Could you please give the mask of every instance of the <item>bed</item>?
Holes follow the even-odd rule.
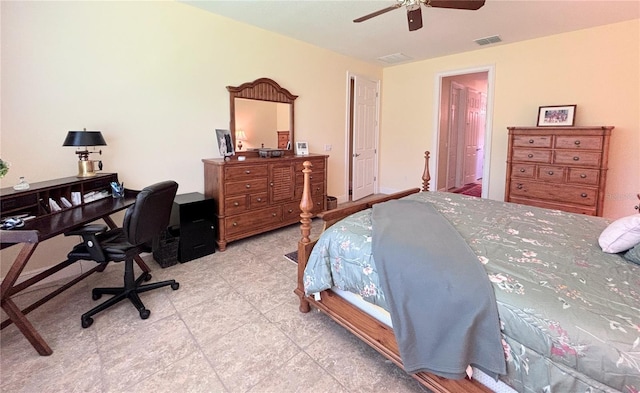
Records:
[[[371,254],[371,217],[384,202],[397,200],[429,205],[449,221],[465,240],[485,271],[495,294],[506,370],[498,385],[484,386],[493,379],[477,378],[481,374],[476,370],[473,378],[453,379],[423,371],[411,375],[433,392],[488,392],[507,386],[518,392],[573,392],[618,391],[636,393],[640,387],[640,267],[628,261],[620,255],[602,252],[596,239],[610,222],[600,218],[446,193],[427,192],[429,179],[428,156],[426,152],[422,189],[413,189],[321,214],[326,226],[319,239],[310,240],[311,204],[308,178],[312,170],[308,165],[303,169],[305,185],[301,205],[301,239],[298,243],[298,283],[294,292],[300,297],[300,312],[308,312],[312,306],[322,311],[399,366],[403,368],[403,361],[389,315],[381,284]],[[342,270],[350,263],[366,273],[361,283],[351,277],[339,278],[331,268],[338,259]]]

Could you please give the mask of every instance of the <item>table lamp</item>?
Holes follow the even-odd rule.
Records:
[[[242,142],[247,140],[247,138],[245,132],[242,130],[237,130],[236,133],[236,139],[238,146],[238,151],[242,150]]]
[[[100,131],[86,131],[86,127],[83,131],[69,131],[63,143],[63,146],[75,146],[79,148],[76,152],[79,158],[78,165],[78,173],[77,177],[81,178],[95,176],[94,163],[97,162],[98,166],[98,170],[102,170],[102,161],[97,161],[89,160],[89,154],[94,153],[101,154],[101,150],[97,151],[88,151],[88,146],[106,146],[106,143]],[[80,150],[80,147],[84,147],[84,150]]]

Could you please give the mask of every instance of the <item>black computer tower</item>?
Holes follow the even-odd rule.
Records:
[[[176,195],[173,205],[170,224],[172,229],[179,228],[179,237],[178,260],[180,263],[186,262],[211,254],[215,252],[215,206],[213,199],[205,199],[204,195],[199,193],[189,193],[187,194]]]

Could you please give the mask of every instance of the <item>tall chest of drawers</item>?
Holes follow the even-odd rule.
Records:
[[[606,180],[609,144],[612,126],[591,127],[508,127],[509,137],[507,164],[507,174],[505,190],[505,201],[591,215],[602,216]]]
[[[203,159],[204,171],[205,197],[215,199],[215,214],[217,222],[216,242],[221,252],[226,249],[227,243],[298,222],[301,212],[299,205],[302,197],[303,179],[303,163],[309,160],[312,164],[312,197],[314,204],[313,214],[326,210],[327,182],[327,155],[310,155],[308,156],[290,156],[270,158],[246,157],[245,161],[239,161],[235,158],[229,161],[221,159]]]

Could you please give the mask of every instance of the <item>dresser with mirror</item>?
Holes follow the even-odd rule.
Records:
[[[309,160],[313,166],[313,176],[311,180],[314,214],[326,210],[327,188],[327,156],[312,154],[304,156],[296,156],[292,147],[294,143],[294,102],[297,97],[271,79],[262,78],[237,86],[226,86],[230,96],[230,131],[237,153],[232,157],[203,159],[204,171],[205,197],[215,199],[215,215],[217,223],[216,242],[220,250],[224,251],[230,242],[296,223],[300,220],[300,201],[302,196],[303,182],[302,163]],[[261,157],[258,150],[263,148],[281,150],[283,155],[267,158]],[[242,142],[243,148],[238,150],[238,142]],[[244,140],[236,140],[239,134]]]

